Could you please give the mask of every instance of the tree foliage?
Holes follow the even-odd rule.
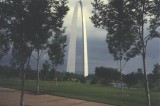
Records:
[[[158,63],[154,65],[154,68],[152,72],[153,76],[153,78],[156,82],[156,80],[160,79],[160,65]]]
[[[13,54],[16,60],[17,61],[19,62],[21,71],[22,71],[22,84],[20,106],[23,106],[24,104],[23,102],[24,88],[25,68],[25,64],[29,58],[30,57],[30,53],[27,52],[30,51],[30,42],[27,35],[26,30],[28,28],[26,24],[27,22],[27,18],[26,18],[29,14],[29,12],[27,10],[28,2],[30,1],[13,0],[5,0],[1,2],[3,7],[2,9],[2,13],[5,14],[4,21],[5,24],[6,22],[6,27],[9,33],[9,39],[11,40],[13,48],[12,46],[12,48]]]
[[[154,65],[154,70],[153,68],[152,74],[151,72],[148,76],[149,78],[150,88],[154,91],[160,91],[160,65],[158,63]]]
[[[99,0],[100,1],[95,0],[95,3],[92,3],[94,10],[92,11],[93,15],[91,18],[92,22],[94,23],[95,27],[100,27],[107,30],[106,42],[108,43],[108,48],[110,53],[113,55],[114,59],[115,60],[117,61],[119,70],[122,74],[122,72],[126,64],[129,59],[134,57],[136,55],[129,55],[133,46],[135,36],[132,32],[132,25],[134,21],[132,19],[129,13],[130,12],[126,6],[127,4],[126,0],[109,0],[111,1],[107,4],[104,4],[103,2]],[[121,92],[123,93],[122,79],[123,79],[121,74]],[[98,16],[100,17],[97,17]]]
[[[3,12],[3,6],[1,2],[0,3],[0,24],[1,22],[0,27],[0,59],[9,51],[10,47],[10,42],[8,34],[9,32],[8,33],[9,30],[7,28],[5,18],[5,14]]]
[[[54,0],[2,0],[4,1],[0,1],[0,13],[1,11],[0,18],[0,22],[2,22],[2,28],[0,25],[0,29],[3,29],[9,37],[8,37],[12,44],[12,52],[13,56],[18,64],[20,65],[20,69],[22,70],[22,86],[21,101],[20,106],[24,105],[23,102],[23,92],[24,86],[25,68],[25,64],[28,64],[30,59],[31,54],[33,50],[37,50],[39,52],[40,49],[44,48],[44,46],[47,42],[48,39],[50,35],[50,31],[55,31],[63,26],[63,19],[69,9],[67,5],[67,0],[60,0],[62,1]],[[2,47],[0,43],[1,48],[6,46],[3,46],[6,42],[5,40],[5,43],[2,43]]]
[[[124,76],[124,81],[127,85],[129,88],[134,86],[135,85],[139,83],[142,85],[143,85],[144,80],[143,82],[144,77],[143,79],[144,76],[142,70],[141,69],[136,72],[133,72],[129,73]]]
[[[107,30],[108,31],[107,38],[109,42],[108,41],[108,46],[110,53],[112,53],[115,59],[123,59],[122,57],[125,52],[125,56],[129,57],[133,57],[140,54],[142,56],[143,64],[143,69],[145,77],[144,76],[145,82],[145,88],[147,100],[147,105],[150,106],[150,101],[149,88],[147,75],[146,70],[146,61],[145,63],[146,57],[146,50],[147,44],[150,39],[155,37],[159,37],[159,32],[157,31],[159,27],[159,9],[160,5],[159,0],[112,0],[107,4],[100,0],[94,0],[93,4],[92,2],[93,8],[93,12],[92,10],[93,15],[91,18],[92,22],[94,23],[95,27],[100,27]],[[145,35],[144,30],[145,30],[145,26],[148,22],[150,25],[149,29],[150,33],[151,34]],[[115,43],[110,43],[113,42]]]
[[[30,41],[31,39],[31,44],[36,52],[37,52],[37,57],[35,58],[37,62],[37,93],[39,93],[39,64],[40,60],[46,52],[48,41],[51,35],[51,32],[57,31],[58,29],[62,28],[63,23],[63,19],[69,9],[67,5],[67,0],[60,0],[62,1],[54,0],[31,0],[28,7],[29,14],[28,18],[27,16],[28,21],[27,25],[29,26],[29,30],[28,28],[27,30],[29,37]]]
[[[100,67],[96,67],[95,70],[95,75],[101,80],[105,81],[107,84],[107,85],[112,82],[115,81],[119,81],[120,79],[119,80],[120,75],[120,71],[119,73],[117,69],[110,68]]]
[[[65,29],[62,30],[60,30],[56,31],[54,37],[53,35],[53,39],[52,39],[50,44],[49,45],[49,51],[48,52],[49,58],[51,61],[53,65],[53,66],[57,66],[59,64],[63,64],[64,60],[65,53],[64,55],[65,51],[66,43],[67,38],[66,40],[66,35],[64,35]]]
[[[134,38],[134,36],[131,36],[131,26],[133,22],[133,21],[128,13],[129,12],[126,8],[126,2],[123,0],[112,0],[110,3],[106,4],[105,4],[101,1],[99,1],[95,0],[95,3],[92,3],[94,10],[92,11],[93,15],[91,18],[92,22],[94,23],[95,27],[100,27],[107,30],[108,32],[106,37],[106,41],[108,44],[108,48],[110,53],[113,54],[115,60],[129,59],[128,55],[126,55],[127,53],[130,49],[133,44]]]
[[[62,64],[63,64],[64,60],[66,43],[66,35],[63,35],[65,31],[65,29],[60,29],[56,31],[55,30],[55,35],[53,36],[53,40],[52,38],[50,45],[49,43],[49,48],[48,53],[50,61],[51,60],[53,68],[55,69],[55,74],[54,72],[55,77],[55,81],[57,86],[57,77],[56,73],[57,65]]]
[[[43,47],[46,43],[48,39],[51,35],[52,30],[53,32],[59,29],[60,28],[62,28],[63,23],[63,19],[69,9],[67,5],[67,0],[63,0],[59,1],[55,0],[31,0],[30,4],[28,8],[29,14],[27,26],[28,24],[29,28],[28,30],[27,28],[28,36],[29,36],[31,41],[32,41],[32,44],[36,50],[39,49],[43,48]]]
[[[10,45],[9,39],[1,32],[0,33],[0,59],[9,51]]]
[[[49,61],[45,61],[43,64],[42,68],[43,66],[43,69],[41,71],[42,75],[42,79],[45,80],[46,80],[49,75],[50,65]]]
[[[151,13],[150,16],[151,14],[150,25],[149,29],[151,38],[157,37],[160,38],[160,0],[152,0],[154,1],[151,6],[153,7],[151,9],[150,12]]]
[[[8,22],[7,24],[7,18],[11,18],[5,13],[7,12],[6,8],[7,10],[7,5],[2,1],[0,1],[0,24],[1,22],[0,27],[0,59],[8,52],[10,47],[10,42],[11,44],[9,37],[10,31],[7,27],[9,26],[7,26]]]

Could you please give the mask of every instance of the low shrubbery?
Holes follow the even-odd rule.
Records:
[[[50,81],[55,79],[55,73],[58,80],[63,82],[66,81],[70,81],[84,83],[89,83],[93,85],[95,84],[99,84],[101,86],[111,86],[111,83],[115,83],[120,82],[120,74],[116,69],[101,67],[97,68],[96,69],[95,74],[91,74],[87,77],[85,77],[82,75],[72,73],[60,72],[53,70],[55,69],[43,70],[43,68],[40,72],[40,80],[46,81]],[[127,83],[128,88],[143,88],[144,84],[143,71],[139,69],[137,72],[127,73],[129,74],[123,74],[123,81],[126,85]],[[20,78],[21,72],[19,68],[17,68],[6,66],[0,66],[0,77],[13,78]],[[148,75],[149,81],[150,89],[154,91],[160,91],[160,77],[156,74],[154,73],[159,73],[155,70],[157,70],[158,65],[155,65],[155,68],[153,72]],[[35,80],[36,78],[36,71],[29,68],[29,69],[25,71],[26,73],[25,78],[31,80]]]

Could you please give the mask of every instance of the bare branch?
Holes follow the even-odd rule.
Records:
[[[142,54],[143,54],[141,50],[140,50],[136,44],[133,45],[136,47],[136,50],[137,48],[141,55]]]
[[[40,56],[40,60],[47,52],[47,50],[44,52],[45,51],[41,52]]]

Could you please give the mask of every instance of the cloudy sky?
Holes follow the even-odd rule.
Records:
[[[92,12],[92,7],[91,2],[94,0],[82,0],[84,8],[84,12],[86,20],[86,27],[88,42],[88,47],[89,69],[89,73],[94,73],[95,71],[95,67],[104,66],[104,67],[108,67],[117,68],[117,62],[114,61],[113,57],[109,52],[107,48],[107,43],[105,42],[106,34],[107,36],[107,31],[100,29],[94,28],[94,26],[90,19],[88,18],[92,16],[91,10]],[[147,73],[151,72],[153,69],[153,65],[157,63],[158,61],[160,64],[160,41],[159,39],[155,39],[151,41],[149,41],[147,51]],[[80,10],[79,10],[77,26],[77,45],[76,64],[76,72],[78,73],[82,73],[82,34],[81,32],[82,28],[81,21]],[[69,2],[68,4],[70,9],[67,15],[64,20],[64,25],[66,28],[66,35],[68,35],[68,39],[71,31],[72,17],[74,8],[78,0],[68,0]],[[137,56],[129,61],[123,71],[123,73],[127,73],[135,71],[139,68],[142,68],[142,60],[141,56]],[[59,70],[62,71],[66,71],[67,57],[67,50],[66,54],[65,61],[64,65],[59,66]],[[46,60],[48,60],[48,56],[46,54],[41,60],[41,65]],[[34,59],[30,59],[32,60],[31,64],[32,68],[35,68],[36,64],[36,62]],[[5,56],[1,64],[6,62],[7,58],[6,60],[7,57]],[[147,32],[145,29],[145,33],[147,34]],[[68,47],[65,49],[68,50]]]
[[[84,8],[84,12],[86,20],[86,26],[88,41],[88,45],[89,71],[90,73],[94,73],[95,69],[95,67],[101,66],[117,68],[117,62],[114,61],[113,57],[109,52],[107,48],[107,44],[105,41],[105,40],[107,33],[108,32],[102,29],[94,28],[94,26],[90,19],[88,18],[92,16],[91,10],[92,12],[92,7],[91,2],[94,0],[82,0]],[[147,51],[148,51],[147,56],[147,72],[151,72],[153,69],[153,65],[157,63],[158,61],[160,64],[160,41],[159,39],[155,39],[151,41],[149,41]],[[76,67],[76,71],[80,72],[81,70],[82,72],[82,45],[81,22],[80,9],[79,11],[78,18],[77,31],[78,33],[77,38],[77,42]],[[72,21],[73,12],[75,5],[78,0],[69,0],[69,4],[70,10],[64,20],[64,26],[67,26],[66,33],[69,37],[70,34]],[[126,73],[138,70],[137,69],[142,67],[142,60],[141,56],[137,56],[129,61],[123,71],[125,73]],[[65,71],[66,65],[66,60],[65,62],[64,69]],[[64,58],[67,59],[67,56]],[[147,33],[147,32],[148,31],[144,32]]]

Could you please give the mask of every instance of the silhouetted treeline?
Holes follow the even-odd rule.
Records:
[[[73,81],[77,82],[86,83],[87,79],[83,77],[83,75],[76,74],[72,73],[62,72],[56,71],[58,81]],[[0,66],[0,77],[9,78],[21,78],[21,72],[19,68],[12,67],[5,65],[7,66]],[[55,70],[53,69],[49,69],[45,70],[43,68],[40,72],[40,80],[54,80],[55,78],[54,79],[55,75]],[[32,80],[36,80],[36,70],[34,70],[30,68],[26,69],[28,70],[24,70],[26,71],[25,78],[26,79]]]
[[[95,70],[95,75],[99,81],[100,84],[103,85],[108,85],[112,82],[116,82],[120,81],[120,72],[116,69],[110,68],[100,67],[96,67]],[[93,84],[93,81],[92,82]]]
[[[124,79],[123,80],[127,85],[129,88],[132,87],[142,87],[144,83],[144,75],[142,69],[138,69],[136,72],[132,72],[125,75],[124,74]]]
[[[110,86],[112,82],[113,83],[119,83],[120,81],[120,72],[116,69],[112,68],[100,67],[96,67],[95,70],[95,74],[91,74],[87,77],[83,77],[83,75],[76,74],[72,73],[62,72],[56,71],[58,81],[71,81],[83,83],[98,84],[102,86]],[[126,73],[128,74],[123,74],[123,83],[127,84],[127,87],[130,88],[134,87],[135,88],[143,88],[144,84],[144,76],[143,71],[142,69],[138,69],[136,72]],[[160,91],[160,66],[159,64],[155,64],[157,65],[154,65],[154,69],[153,69],[152,73],[148,74],[150,86],[151,89],[155,91]],[[21,73],[19,68],[17,68],[6,66],[0,66],[0,77],[8,77],[6,78],[13,77],[20,78]],[[55,70],[53,69],[48,68],[47,67],[45,71],[44,68],[40,71],[40,80],[54,80],[55,75]],[[26,74],[25,78],[31,80],[36,80],[36,70],[29,68],[30,69],[26,70]]]
[[[12,67],[6,66],[0,66],[0,77],[20,77],[20,73],[21,73],[18,68],[16,69]]]
[[[112,68],[100,67],[96,67],[95,70],[95,74],[94,78],[92,75],[92,78],[90,82],[92,84],[108,85],[106,86],[110,85],[112,83],[119,83],[120,81],[120,72],[116,69]],[[127,87],[130,88],[143,88],[144,84],[144,74],[142,69],[138,69],[136,72],[126,73],[128,74],[123,74],[123,83],[127,84]],[[157,63],[155,66],[154,64],[154,68],[152,72],[148,74],[149,82],[149,83],[151,90],[158,91],[160,91],[160,65]]]

